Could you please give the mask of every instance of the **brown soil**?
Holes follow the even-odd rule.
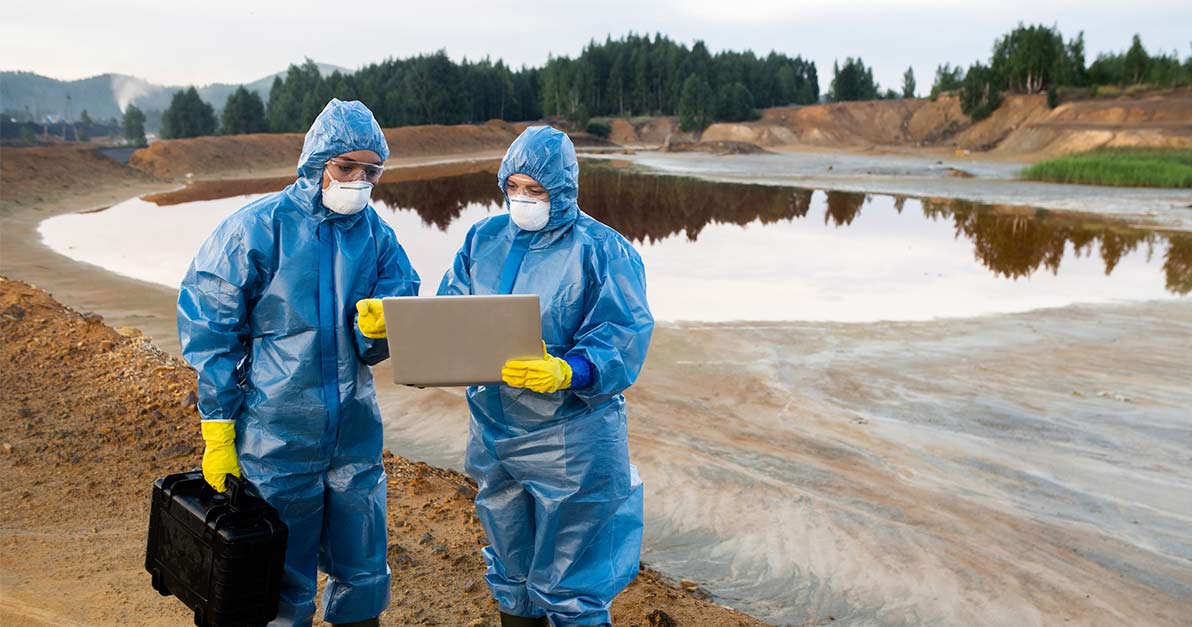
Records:
[[[158,141],[132,155],[129,165],[159,178],[180,180],[227,179],[258,177],[264,171],[291,181],[304,141],[303,134],[256,134],[232,136],[212,136],[187,139]],[[463,155],[486,154],[498,159],[528,123],[508,123],[496,119],[481,125],[428,125],[383,129],[391,150],[389,166],[416,160],[425,161],[427,157],[448,158]],[[576,146],[589,148],[613,146],[611,142],[584,132],[568,132]]]
[[[37,228],[41,221],[62,213],[98,210],[139,195],[179,187],[176,183],[154,179],[137,170],[120,164],[92,150],[59,146],[31,148],[3,148],[0,164],[5,183],[0,190],[0,275],[13,276],[39,286],[52,286],[55,297],[85,310],[102,309],[115,326],[135,326],[153,338],[159,347],[170,350],[177,346],[173,293],[166,288],[110,273],[98,267],[79,263],[51,251],[41,244]],[[112,294],[119,294],[120,298],[113,302]],[[15,183],[8,185],[10,175]]]
[[[673,116],[660,116],[630,120],[619,118],[609,120],[611,131],[609,139],[616,144],[625,145],[660,145],[669,141],[691,141],[695,138],[693,134],[679,131],[677,118]]]
[[[0,150],[0,215],[8,215],[17,209],[40,205],[52,199],[75,198],[93,193],[96,188],[117,185],[139,185],[156,182],[153,177],[108,158],[93,148],[69,145],[30,147],[5,147]]]
[[[1192,148],[1192,90],[1184,89],[1173,93],[1138,97],[1126,97],[1109,100],[1088,100],[1062,104],[1051,110],[1047,109],[1044,97],[1035,97],[1033,101],[1018,107],[1020,119],[1010,124],[1001,124],[1007,131],[1005,137],[997,144],[996,151],[1003,154],[1049,157],[1103,147]],[[989,119],[973,127],[974,132],[983,125],[997,128],[996,118],[1008,107],[1003,106]]]
[[[258,176],[262,170],[278,170],[277,175],[287,174],[291,178],[305,138],[302,134],[259,134],[255,135],[218,136],[159,141],[133,154],[129,165],[161,178],[177,179],[189,176],[194,178]],[[493,121],[482,125],[439,126],[435,125],[384,129],[391,149],[390,161],[429,156],[446,156],[505,150],[517,135],[516,126],[500,121]]]
[[[1192,147],[1192,90],[1182,89],[1160,94],[1070,102],[1049,110],[1045,95],[1011,96],[989,117],[974,124],[961,110],[957,98],[946,94],[936,100],[918,99],[837,103],[809,106],[772,108],[764,111],[761,119],[753,122],[712,124],[703,134],[700,142],[744,142],[775,149],[829,148],[852,150],[879,147],[944,147],[977,152],[991,151],[994,156],[1029,160],[1104,147]],[[613,140],[622,143],[659,143],[664,142],[635,133],[639,126],[622,121],[613,125]]]
[[[624,145],[638,143],[639,137],[637,130],[632,123],[625,119],[619,118],[614,118],[609,121],[610,131],[609,139],[614,143]]]
[[[113,330],[97,315],[74,312],[28,284],[0,278],[0,440],[0,498],[7,504],[0,512],[0,566],[4,574],[4,593],[0,600],[0,624],[80,624],[177,625],[189,622],[189,614],[176,599],[159,597],[151,588],[143,566],[149,490],[154,477],[199,466],[201,454],[194,397],[195,374],[184,363],[161,352],[136,330]],[[393,603],[381,624],[495,625],[495,607],[483,582],[484,565],[478,551],[484,540],[471,503],[475,485],[462,475],[386,454],[385,463],[389,479],[389,560],[393,573]],[[678,586],[645,568],[638,579],[615,601],[614,618],[620,625],[763,625],[759,621],[699,599],[702,590]]]
[[[234,176],[239,171],[256,171],[267,168],[280,168],[287,164],[293,167],[301,151],[304,136],[300,134],[250,134],[252,135],[214,136],[158,141],[136,152],[130,158],[128,165],[158,177],[173,179],[192,177],[200,178],[216,174]]]
[[[810,106],[782,107],[765,110],[760,120],[754,122],[713,124],[703,133],[702,141],[735,141],[752,142],[764,147],[803,145],[815,147],[829,147],[879,145],[917,145],[935,141],[950,129],[966,121],[955,98],[943,97],[936,101],[922,100],[903,100],[838,103]]]

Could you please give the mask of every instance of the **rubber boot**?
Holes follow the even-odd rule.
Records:
[[[379,627],[379,618],[374,618],[348,623],[332,624],[332,627]]]
[[[548,619],[545,617],[532,618],[513,615],[502,612],[500,612],[500,617],[501,627],[550,627]]]

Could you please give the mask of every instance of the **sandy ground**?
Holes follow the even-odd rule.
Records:
[[[798,624],[1185,625],[1192,588],[1192,459],[1192,396],[1185,378],[1192,369],[1192,306],[1184,303],[1061,308],[1016,315],[902,324],[663,325],[657,331],[643,379],[631,392],[631,447],[647,484],[647,561],[700,582],[722,601],[782,624]],[[102,313],[113,326],[140,326],[168,351],[174,351],[172,291],[82,267],[39,246],[31,228],[50,213],[95,206],[169,185],[141,180],[4,215],[0,273],[37,283],[68,304]],[[387,445],[397,453],[443,466],[459,466],[466,419],[457,390],[415,391],[382,386],[381,401],[387,424]],[[30,594],[5,594],[0,610],[64,622],[69,602],[38,593],[76,577],[87,598],[99,598],[115,584],[93,584],[89,568],[64,560],[53,578],[14,562],[33,583]],[[35,522],[5,523],[5,538],[24,553],[40,545],[53,561],[90,542],[86,527],[70,527],[80,544],[56,548],[41,534],[40,521],[62,521],[30,501]],[[106,611],[135,615],[147,606],[116,603]],[[135,524],[122,527],[128,548],[140,541]],[[48,493],[83,498],[60,483]]]
[[[0,211],[0,470],[8,479],[0,487],[6,507],[0,508],[0,625],[173,625],[189,623],[189,615],[175,599],[159,597],[150,587],[143,566],[149,487],[156,476],[199,466],[202,448],[192,399],[193,373],[177,357],[173,290],[119,276],[53,253],[39,243],[35,225],[50,216],[65,212],[98,210],[131,196],[157,193],[204,194],[202,183],[187,188],[86,157],[76,179],[38,180],[5,186]],[[394,572],[393,601],[381,624],[495,625],[496,608],[483,582],[482,533],[471,505],[475,485],[461,474],[386,454],[389,477],[390,563]],[[760,621],[707,601],[709,593],[695,582],[675,580],[644,567],[641,575],[614,603],[614,619],[622,625],[762,625]],[[500,154],[481,152],[462,158],[393,159],[387,181],[468,172]],[[48,289],[86,314],[66,309],[40,289],[8,278],[17,277]],[[282,170],[253,171],[253,176],[285,176]],[[52,162],[55,153],[33,155]],[[62,161],[81,165],[75,155]],[[422,168],[401,169],[417,161]]]
[[[143,564],[150,487],[155,476],[197,467],[202,450],[197,436],[193,370],[134,332],[118,333],[97,315],[69,311],[43,292],[22,283],[0,278],[0,383],[5,399],[0,405],[0,470],[6,478],[0,489],[5,506],[0,512],[0,622],[7,625],[175,625],[188,623],[189,615],[176,599],[160,597],[150,588]],[[389,560],[393,575],[393,601],[382,625],[496,625],[496,609],[483,582],[484,563],[478,552],[485,540],[472,506],[476,486],[463,475],[386,454],[389,494]],[[696,598],[707,593],[691,584],[687,589],[648,569],[614,603],[614,619],[622,625],[761,625],[760,621]]]

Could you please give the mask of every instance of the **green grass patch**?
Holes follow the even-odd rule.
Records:
[[[1040,181],[1131,187],[1192,188],[1192,150],[1146,149],[1100,149],[1085,153],[1070,155],[1037,163],[1024,169],[1019,178]]]

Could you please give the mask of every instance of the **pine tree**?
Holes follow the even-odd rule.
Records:
[[[1082,87],[1089,85],[1089,78],[1085,63],[1085,45],[1082,30],[1076,37],[1068,42],[1065,51],[1065,70],[1060,84]]]
[[[318,66],[308,58],[301,66],[292,65],[288,68],[284,79],[279,76],[275,79],[270,92],[266,110],[269,127],[272,132],[305,132],[318,114],[330,99],[330,92],[321,76]]]
[[[714,110],[714,95],[706,80],[699,76],[692,74],[684,82],[678,108],[680,129],[684,131],[700,133],[712,123]]]
[[[145,117],[144,113],[137,107],[130,103],[127,107],[123,115],[122,126],[124,139],[130,143],[137,146],[143,146],[147,144],[144,131]]]
[[[956,91],[962,86],[964,76],[963,70],[960,66],[952,67],[948,62],[937,67],[934,80],[930,94],[930,98],[934,100],[942,93]]]
[[[1057,30],[1041,25],[1026,27],[1020,23],[1014,30],[996,41],[989,67],[994,75],[1009,89],[1031,94],[1053,87],[1062,79],[1066,65],[1066,51],[1061,34]]]
[[[163,138],[187,138],[214,134],[216,122],[213,108],[202,100],[194,86],[175,92],[167,109],[163,114],[161,133]]]
[[[263,101],[257,93],[248,90],[242,85],[235,90],[228,98],[221,116],[220,134],[241,134],[266,132],[268,128]]]
[[[915,98],[916,83],[913,68],[913,67],[908,67],[903,76],[902,98]]]
[[[1125,55],[1124,63],[1125,79],[1132,84],[1138,84],[1142,83],[1147,74],[1147,70],[1150,59],[1142,44],[1139,35],[1135,34],[1133,37],[1131,46]]]
[[[865,66],[861,58],[854,58],[848,57],[843,67],[834,63],[834,75],[829,96],[829,100],[836,102],[866,100],[878,99],[878,89],[872,75],[872,69]]]
[[[722,93],[717,113],[717,119],[728,121],[744,121],[756,118],[756,112],[753,107],[753,99],[751,94],[744,84],[737,82],[732,84]]]
[[[979,63],[974,63],[967,71],[959,93],[962,111],[974,120],[979,120],[989,116],[1001,103],[1001,93],[998,86],[1001,82],[996,72],[991,68]]]

